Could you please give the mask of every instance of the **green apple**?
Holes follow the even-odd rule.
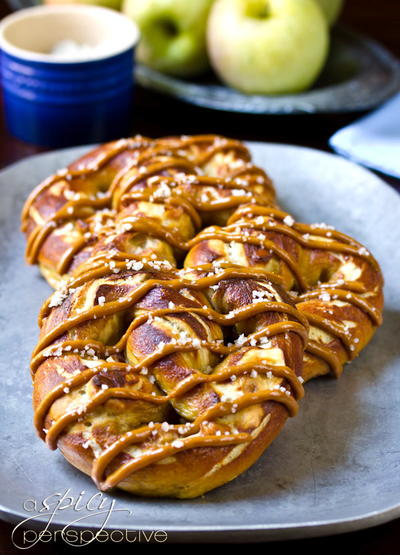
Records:
[[[99,6],[118,10],[121,8],[122,0],[44,0],[44,3],[48,5],[74,4],[84,4],[95,5]]]
[[[331,27],[335,23],[339,16],[341,10],[343,6],[344,0],[314,0],[319,4],[323,11],[326,17],[328,22]]]
[[[206,49],[206,28],[209,11],[214,0],[124,0],[122,11],[139,25],[141,33],[141,38],[137,51],[137,58],[145,64],[162,72],[182,77],[195,75],[204,71],[208,66],[208,61]]]
[[[225,83],[246,93],[253,94],[279,94],[299,92],[312,85],[324,64],[328,50],[329,36],[327,23],[321,10],[313,0],[217,0],[210,13],[207,33],[208,51],[212,65],[217,73]]]

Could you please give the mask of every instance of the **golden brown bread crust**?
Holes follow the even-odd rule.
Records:
[[[137,137],[101,146],[40,186],[28,200],[23,215],[23,228],[28,238],[27,259],[38,264],[51,285],[60,287],[43,307],[40,319],[41,336],[33,357],[35,422],[39,433],[53,449],[58,446],[70,462],[91,476],[102,490],[116,485],[133,493],[152,496],[193,497],[229,481],[251,465],[278,434],[289,414],[295,414],[301,393],[301,366],[306,379],[332,371],[339,376],[344,363],[351,359],[367,344],[380,321],[382,305],[382,279],[378,265],[362,245],[323,225],[305,226],[277,208],[273,186],[263,170],[251,164],[249,151],[240,143],[214,135],[153,140]],[[303,354],[308,320],[310,324],[307,351]]]

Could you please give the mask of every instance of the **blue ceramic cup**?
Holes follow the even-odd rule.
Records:
[[[134,50],[139,37],[138,29],[132,21],[115,11],[99,7],[80,5],[42,6],[22,10],[4,18],[0,24],[1,71],[6,121],[10,132],[22,140],[44,146],[59,147],[104,141],[127,135],[131,132],[132,119]]]

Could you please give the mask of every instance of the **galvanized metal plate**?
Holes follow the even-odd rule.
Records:
[[[106,507],[115,500],[115,508],[124,511],[112,513],[105,527],[129,530],[166,530],[171,539],[182,541],[249,541],[296,538],[343,532],[374,525],[400,516],[400,363],[399,359],[400,299],[398,281],[400,266],[400,196],[371,172],[339,157],[314,150],[284,145],[250,143],[256,163],[262,165],[274,179],[281,204],[300,220],[311,222],[326,222],[356,237],[372,251],[382,265],[386,282],[386,305],[384,325],[358,359],[349,365],[340,381],[329,378],[316,380],[307,385],[299,416],[289,421],[280,436],[253,467],[234,481],[198,499],[185,501],[139,498],[115,491],[104,496]],[[29,356],[38,336],[36,321],[41,303],[51,291],[35,267],[26,267],[23,258],[25,242],[19,230],[19,213],[29,191],[44,178],[86,151],[87,146],[31,157],[0,172],[0,254],[1,268],[0,291],[0,408],[1,434],[0,443],[1,517],[17,523],[38,513],[26,526],[43,528],[50,517],[47,511],[39,512],[43,500],[51,495],[52,506],[65,491],[75,502],[82,491],[83,509],[77,512],[75,505],[58,509],[52,519],[52,525],[64,526],[80,518],[73,526],[88,528],[102,526],[104,515],[96,515],[84,505],[97,492],[90,479],[69,465],[58,452],[51,452],[36,436],[32,426],[31,387],[28,368]]]

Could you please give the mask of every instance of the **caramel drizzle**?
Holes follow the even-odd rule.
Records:
[[[169,233],[152,219],[144,217],[127,216],[120,220],[120,224],[129,224],[130,228],[129,231],[134,231],[165,240],[166,240],[177,249],[181,249],[181,242],[175,238],[179,236],[178,228]],[[87,239],[82,236],[68,249],[65,252],[58,262],[56,269],[59,275],[65,274],[68,270],[74,258],[82,249],[86,247],[94,235],[90,233],[90,237]],[[186,212],[190,218],[196,230],[201,229],[201,219],[194,207],[187,200],[180,196],[174,196],[167,199],[165,204],[178,206]],[[39,244],[39,249],[35,249],[35,258],[40,250]],[[115,226],[109,230],[115,231]],[[131,256],[126,252],[125,257]]]
[[[66,168],[49,177],[41,184],[32,191],[25,202],[21,215],[22,231],[25,231],[25,226],[29,218],[29,212],[35,201],[44,191],[59,181],[65,180],[70,181],[76,178],[89,176],[98,172],[109,162],[118,155],[127,150],[136,149],[140,146],[150,145],[152,141],[144,137],[138,137],[130,139],[123,139],[115,142],[112,148],[103,151],[99,154],[95,163],[91,162],[81,169],[75,169],[73,170]]]
[[[314,298],[321,294],[316,291],[307,291],[310,288],[304,280],[300,266],[284,249],[276,245],[273,241],[255,236],[243,237],[243,234],[236,233],[237,225],[232,229],[228,227],[224,228],[209,228],[205,231],[200,233],[189,242],[190,246],[192,247],[206,240],[219,240],[226,243],[231,241],[244,244],[258,245],[264,247],[284,261],[292,272],[300,289],[305,292],[301,298]],[[344,245],[338,242],[315,241],[311,239],[305,239],[295,232],[285,229],[284,233],[297,240],[303,246],[310,248],[333,251],[360,257],[370,262],[371,254],[360,253],[355,247]],[[327,294],[336,295],[344,300],[353,304],[365,311],[373,321],[375,325],[379,325],[381,321],[380,311],[363,299],[354,295],[354,291],[349,287],[344,290],[339,290],[332,288],[325,287]],[[277,225],[270,226],[270,230],[281,232],[285,226],[277,224]],[[253,225],[251,231],[255,231],[263,229],[260,225]],[[242,229],[249,229],[249,224],[245,224],[239,227]],[[310,226],[306,226],[307,234],[313,230]],[[346,282],[341,286],[346,288]]]
[[[40,437],[45,440],[50,449],[56,449],[58,437],[67,426],[77,421],[108,400],[115,397],[120,398],[140,400],[159,405],[169,403],[184,395],[198,385],[207,383],[214,384],[224,382],[233,375],[240,376],[254,370],[261,374],[272,373],[275,377],[279,377],[289,382],[296,399],[287,395],[281,396],[282,402],[288,409],[291,417],[297,413],[298,407],[295,400],[303,397],[304,389],[297,377],[289,367],[266,364],[261,365],[249,364],[219,370],[213,374],[204,374],[196,370],[174,388],[168,395],[153,395],[138,391],[128,391],[124,388],[114,387],[99,392],[86,404],[66,413],[54,422],[45,435],[43,426],[46,416],[52,405],[55,401],[65,395],[65,389],[69,390],[86,385],[93,376],[109,369],[116,369],[131,373],[139,373],[141,369],[155,363],[156,359],[151,355],[136,365],[115,362],[109,363],[101,361],[98,366],[84,370],[59,384],[45,396],[35,411],[34,423]],[[232,409],[232,405],[238,403],[238,398],[231,402],[222,402]],[[157,359],[167,356],[165,350]],[[194,348],[186,346],[183,350],[188,351]]]
[[[100,199],[88,199],[70,200],[46,222],[32,231],[27,240],[26,257],[30,264],[36,264],[40,250],[48,236],[59,226],[72,219],[76,219],[80,215],[74,210],[83,204],[86,209],[91,208],[95,210],[109,206],[111,198],[117,198],[117,194],[113,197],[107,195]],[[200,201],[195,198],[191,198],[191,203],[185,200],[182,194],[172,196],[167,199],[157,199],[151,198],[151,193],[147,190],[145,191],[131,192],[117,199],[136,201],[150,201],[154,203],[164,204],[168,203],[178,205],[188,213],[196,228],[200,227],[199,222],[200,218],[195,208],[203,212],[234,208],[249,201],[249,195],[246,191],[241,195],[227,197],[209,202]],[[138,221],[134,222],[134,217],[130,216],[131,220],[136,224],[136,231],[145,231],[148,235],[164,239],[172,245],[182,250],[187,250],[191,247],[190,243],[179,240],[179,231],[174,229],[171,233],[150,218],[143,216]],[[71,256],[57,266],[57,270],[60,274],[68,268],[67,262],[71,260]],[[224,188],[233,189],[239,189],[237,184],[224,182]],[[72,256],[88,242],[83,240],[77,244]],[[200,186],[205,186],[205,178],[197,180]],[[220,188],[220,180],[216,180],[215,187]],[[151,173],[147,176],[140,176],[140,180],[151,177]],[[163,182],[167,182],[168,178],[163,176]],[[128,217],[123,220],[131,221]],[[70,208],[73,211],[71,215]],[[131,186],[128,184],[127,189]]]
[[[188,309],[190,313],[199,314],[221,325],[232,325],[240,321],[268,311],[293,315],[301,320],[300,316],[295,314],[295,309],[283,303],[274,303],[267,301],[263,303],[257,303],[254,307],[245,307],[236,311],[234,316],[226,315],[221,315],[211,309],[195,308]],[[83,322],[92,319],[94,315],[99,319],[111,314],[126,310],[138,302],[135,294],[122,303],[118,301],[107,303],[107,309],[97,310],[93,315],[92,309],[80,314],[57,326],[41,340],[39,350],[43,349],[57,337]],[[307,332],[305,331],[306,319],[302,318],[302,325],[295,322],[279,322],[279,333],[291,331],[298,334],[305,345],[307,341]],[[143,324],[149,318],[150,314],[136,319],[131,323],[126,333],[117,345],[120,350],[126,342],[126,336],[139,325]],[[228,354],[233,352],[231,348],[219,345],[212,342],[203,341],[202,345],[221,354]],[[249,339],[265,336],[273,336],[278,324],[272,324],[262,333],[248,334]],[[151,312],[151,316],[162,316],[170,314],[175,314],[186,311],[178,308],[171,309],[162,309]],[[166,286],[166,282],[154,281],[150,285],[145,284],[137,290],[139,298],[156,285],[162,284]],[[35,348],[34,357],[39,353]]]
[[[107,355],[120,353],[126,345],[129,335],[134,329],[143,324],[151,317],[188,312],[195,314],[200,314],[221,325],[231,325],[253,316],[264,313],[267,309],[276,312],[292,315],[300,320],[301,324],[290,321],[275,323],[260,331],[248,335],[246,341],[241,346],[245,345],[253,339],[257,340],[263,337],[272,337],[280,333],[286,333],[290,331],[299,335],[305,345],[307,341],[307,319],[293,309],[290,305],[266,302],[257,304],[256,308],[246,307],[236,312],[234,317],[230,316],[224,317],[211,309],[190,308],[190,309],[177,307],[173,309],[162,309],[154,310],[134,319],[116,345],[103,346]],[[202,340],[201,345],[216,353],[223,355],[232,354],[238,350],[237,345],[226,346],[217,342]],[[168,355],[187,350],[185,345],[167,346],[160,351],[154,352],[150,359],[146,359],[147,364],[154,364],[158,360]],[[33,357],[31,366],[33,375],[43,360],[54,355],[51,351],[45,352],[45,350],[52,347],[45,346]],[[56,337],[74,327],[69,324],[57,327]],[[66,346],[76,345],[68,341],[56,345],[57,349]],[[84,317],[91,318],[87,313]],[[99,348],[94,342],[93,347]],[[44,344],[48,343],[47,338]]]
[[[302,293],[294,300],[298,309],[302,312],[307,306],[307,301],[320,298],[321,293],[327,293],[333,300],[337,299],[355,306],[367,314],[375,326],[379,326],[382,322],[381,311],[358,294],[365,293],[365,285],[357,282],[327,283],[319,285],[317,290],[307,284],[303,278],[300,266],[287,252],[270,241],[253,235],[246,237],[240,231],[247,230],[252,233],[259,231],[271,231],[289,236],[298,243],[301,247],[309,249],[319,249],[357,257],[365,261],[379,272],[379,266],[374,257],[355,240],[338,231],[295,222],[292,226],[281,223],[289,214],[273,207],[255,206],[242,206],[230,218],[225,228],[212,227],[200,232],[191,242],[191,247],[205,240],[217,239],[226,243],[233,241],[244,244],[260,245],[276,255],[289,267]],[[326,331],[341,340],[350,361],[355,357],[355,349],[346,330],[339,325],[327,318],[311,314],[306,311],[306,316],[310,324]],[[309,341],[306,350],[324,360],[328,365],[335,376],[339,377],[342,371],[342,365],[336,353],[326,346],[318,344],[314,341]],[[262,223],[256,225],[254,218],[258,215],[274,219],[272,221],[266,220]],[[322,237],[329,240],[319,240],[309,235]]]
[[[146,439],[149,437],[149,433],[144,432],[140,435],[128,436],[121,438],[120,443],[116,443],[103,453],[94,461],[92,469],[92,478],[100,490],[107,491],[116,486],[128,476],[135,472],[160,460],[179,452],[200,447],[219,447],[236,445],[242,443],[251,441],[251,435],[244,433],[227,436],[210,435],[206,436],[192,436],[181,440],[182,446],[178,448],[171,444],[162,446],[144,456],[138,457],[122,465],[104,480],[101,479],[105,469],[119,453],[125,447]]]
[[[165,185],[173,190],[187,186],[194,187],[202,187],[213,188],[218,191],[229,190],[236,190],[243,191],[243,195],[235,195],[228,197],[223,197],[217,200],[214,199],[210,202],[200,202],[193,194],[190,201],[199,211],[215,211],[224,208],[239,206],[245,202],[249,202],[249,198],[258,193],[251,190],[252,185],[262,185],[255,180],[248,179],[246,185],[238,182],[238,178],[234,177],[224,178],[219,178],[201,175],[189,174],[184,177],[156,175],[162,169],[159,163],[157,171],[152,169],[143,174],[131,176],[124,185],[122,194],[114,195],[113,207],[118,210],[120,205],[124,198],[138,198],[134,195],[149,195],[142,198],[146,199],[150,197],[149,189],[153,189],[153,195],[158,185]],[[151,185],[146,184],[146,190],[143,188],[137,192],[133,188],[136,184],[151,177],[155,178]],[[178,166],[178,161],[171,165],[175,168]],[[272,195],[271,186],[266,187]],[[262,186],[265,187],[267,182],[263,182]]]
[[[190,137],[186,139],[180,139],[175,146],[166,144],[161,141],[157,144],[145,138],[128,139],[116,142],[114,146],[98,156],[96,161],[79,170],[63,170],[47,179],[29,195],[22,212],[22,232],[27,230],[31,209],[36,199],[47,189],[59,181],[65,180],[69,181],[79,177],[88,177],[100,171],[105,165],[119,154],[129,149],[148,147],[146,151],[137,155],[136,160],[132,161],[130,167],[137,166],[148,159],[153,158],[155,154],[161,155],[163,151],[172,154],[186,147],[209,142],[213,143],[205,152],[190,160],[178,156],[157,163],[145,169],[143,173],[139,173],[121,187],[120,182],[129,168],[128,164],[117,174],[106,193],[101,199],[86,197],[75,200],[68,200],[63,207],[50,217],[42,224],[36,226],[30,234],[27,240],[26,257],[28,262],[32,264],[36,263],[41,248],[48,235],[61,224],[72,219],[79,217],[79,213],[74,214],[75,208],[83,205],[86,209],[96,209],[118,204],[121,197],[129,188],[159,172],[164,171],[169,168],[178,169],[182,168],[191,172],[190,178],[196,173],[196,167],[203,165],[219,152],[232,150],[241,153],[247,160],[251,159],[247,150],[240,142],[206,135]],[[223,181],[225,187],[230,187],[229,183],[219,177],[207,179],[208,186],[220,186]],[[260,173],[256,167],[254,171],[265,177],[263,184],[273,197],[275,191],[265,173]],[[252,173],[249,167],[240,172]],[[220,209],[214,203],[210,203],[214,209]],[[240,204],[239,197],[232,206]],[[66,264],[62,263],[59,268],[65,269]],[[210,207],[204,206],[204,209],[213,209]],[[232,188],[239,186],[231,184]]]
[[[282,285],[282,279],[279,275],[271,273],[261,268],[248,268],[240,266],[222,264],[218,269],[218,273],[214,273],[216,269],[212,264],[207,264],[198,266],[194,269],[196,276],[203,273],[207,274],[211,272],[214,275],[208,275],[202,278],[201,282],[198,280],[194,281],[192,275],[193,270],[175,270],[170,268],[164,272],[166,276],[173,275],[174,279],[170,280],[166,279],[160,280],[160,285],[168,285],[168,287],[178,288],[203,289],[217,284],[220,280],[225,279],[244,278],[256,280],[267,280],[276,285]],[[133,260],[143,262],[142,270],[153,274],[155,270],[150,261],[142,261],[139,257],[125,254],[126,253],[113,253],[111,257],[103,256],[99,257],[97,265],[86,270],[67,282],[68,289],[75,289],[90,281],[102,278],[111,274],[110,267],[106,264],[111,261],[115,261],[115,270],[119,270],[116,275],[122,271],[127,271],[127,260]],[[52,298],[51,295],[43,304],[39,316],[39,326],[41,326],[44,318],[48,315]]]
[[[375,307],[369,303],[363,298],[355,295],[353,291],[349,290],[350,282],[346,282],[339,287],[344,287],[341,289],[334,287],[324,287],[323,289],[334,299],[353,304],[368,315],[373,323],[377,326],[381,325],[382,321],[382,316],[380,311]],[[321,291],[310,291],[304,293],[297,298],[297,303],[298,308],[308,300],[317,299],[321,296]]]
[[[33,264],[37,262],[38,255],[43,244],[49,235],[61,225],[71,220],[79,217],[79,208],[82,207],[86,211],[90,208],[94,210],[107,207],[107,199],[86,199],[82,198],[80,199],[67,201],[60,210],[59,210],[44,223],[44,224],[36,226],[30,234],[27,240],[26,255],[26,259],[28,263]],[[77,207],[78,211],[75,210]]]
[[[126,179],[126,172],[121,172],[113,182],[109,190],[109,198],[112,202],[114,208],[118,209],[121,197],[137,184],[146,180],[160,173],[169,169],[178,170],[186,170],[192,174],[196,174],[196,169],[193,163],[180,157],[173,157],[166,160],[157,162],[147,166],[142,166],[138,169],[146,169],[142,172],[138,171],[131,176],[130,179]]]
[[[235,445],[251,441],[252,437],[250,433],[243,433],[227,435],[193,435],[200,431],[202,422],[207,421],[230,414],[232,410],[233,402],[220,402],[208,409],[198,416],[190,426],[191,436],[180,439],[182,445],[175,447],[173,443],[160,446],[146,454],[142,454],[122,465],[105,479],[102,479],[106,469],[115,458],[119,454],[130,445],[144,441],[148,439],[152,430],[145,427],[128,433],[123,436],[102,453],[94,462],[92,469],[92,477],[99,489],[106,491],[112,488],[134,472],[173,454],[198,447],[206,446],[221,447],[225,445]],[[278,402],[285,405],[292,417],[297,413],[297,404],[295,400],[277,391],[263,391],[255,393],[246,393],[234,401],[238,411],[252,405],[268,401]]]
[[[331,350],[324,345],[310,339],[309,338],[306,351],[315,356],[321,359],[327,363],[334,377],[339,378],[343,371],[343,367],[336,353]]]
[[[360,253],[357,248],[358,244],[353,240],[334,230],[317,229],[305,224],[294,224],[295,230],[276,222],[268,229],[289,235],[304,247],[309,248],[317,248],[336,251],[362,257],[371,263],[375,263],[370,254]],[[178,234],[169,232],[153,223],[153,234],[181,249],[186,250],[203,240],[212,239],[219,239],[225,241],[233,241],[259,244],[271,250],[288,264],[303,291],[307,288],[298,265],[284,250],[278,247],[271,241],[254,237],[247,238],[244,242],[242,235],[230,231],[229,227],[215,231],[211,228],[188,242],[179,241],[176,236]],[[379,310],[364,299],[354,294],[350,283],[341,285],[344,289],[330,288],[324,290],[334,297],[353,304],[367,313],[375,325],[379,325],[381,321],[381,315]],[[327,319],[321,319],[317,321],[314,317],[314,324],[341,339],[351,359],[354,355],[346,333],[339,327],[334,325]],[[251,206],[241,210],[245,213],[254,212],[267,214],[283,219],[287,214],[276,209]],[[336,359],[333,363],[331,350],[320,345],[319,354],[329,365],[337,377],[340,364]],[[303,237],[297,230],[299,229],[304,233],[325,236],[327,232],[336,239],[328,242]],[[140,221],[133,218],[126,218],[137,231],[145,231],[147,226]],[[301,300],[311,299],[319,296],[318,291],[309,291],[301,294]],[[254,230],[265,229],[262,225],[253,225]],[[247,224],[240,224],[240,228],[246,228]],[[230,229],[237,230],[238,224]]]

